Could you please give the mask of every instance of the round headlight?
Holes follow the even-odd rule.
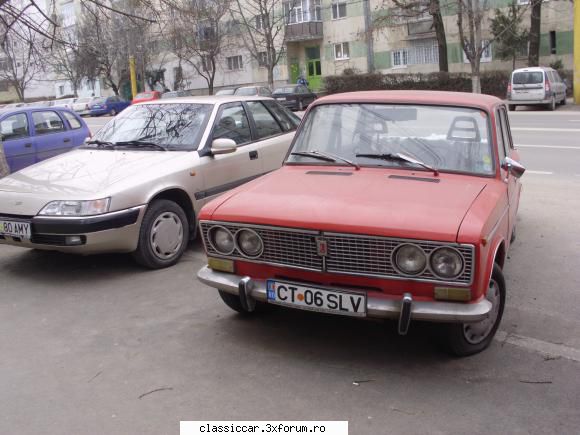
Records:
[[[418,246],[410,244],[405,244],[398,247],[395,252],[394,257],[396,266],[402,273],[410,275],[417,275],[424,271],[427,261],[424,251]]]
[[[463,266],[463,259],[461,254],[456,249],[444,247],[446,248],[439,248],[432,252],[430,259],[431,268],[438,277],[448,279],[457,277],[462,272]]]
[[[215,226],[209,229],[209,241],[212,246],[219,254],[224,255],[229,255],[233,253],[235,247],[234,238],[231,232],[227,229],[223,227],[219,226]]]
[[[263,243],[261,238],[255,231],[248,229],[242,229],[236,234],[237,240],[237,245],[240,252],[244,255],[248,257],[254,258],[258,257],[262,254],[263,248]]]

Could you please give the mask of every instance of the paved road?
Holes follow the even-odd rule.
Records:
[[[465,359],[451,359],[437,348],[435,331],[430,325],[413,324],[409,338],[398,338],[392,325],[277,310],[255,319],[239,318],[220,302],[215,291],[198,283],[193,276],[205,260],[198,242],[193,243],[184,260],[173,269],[151,272],[137,268],[127,256],[78,257],[0,247],[0,429],[7,434],[176,434],[181,419],[309,419],[350,420],[350,434],[497,433],[578,434],[580,393],[580,224],[580,150],[576,141],[580,127],[580,116],[572,114],[513,114],[511,118],[517,143],[542,147],[521,147],[522,158],[531,170],[524,178],[524,193],[519,213],[518,238],[509,255],[506,270],[509,295],[501,330],[491,348],[477,356]],[[543,148],[567,143],[577,148]],[[546,133],[531,128],[559,128]]]

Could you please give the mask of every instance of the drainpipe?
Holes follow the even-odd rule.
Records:
[[[363,3],[364,15],[365,27],[365,31],[367,50],[367,72],[371,73],[374,72],[374,48],[373,33],[371,28],[372,21],[370,4],[370,0],[364,0]]]

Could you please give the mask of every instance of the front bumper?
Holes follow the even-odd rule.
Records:
[[[22,219],[31,223],[32,233],[31,239],[6,236],[0,236],[0,244],[45,250],[50,250],[73,253],[86,254],[117,252],[132,252],[137,248],[139,232],[144,211],[147,206],[144,205],[96,216],[84,217],[66,217],[36,216],[31,219]],[[66,240],[72,236],[80,236],[80,243],[68,244]]]
[[[98,109],[93,109],[89,110],[88,114],[91,116],[99,116],[104,115],[109,113],[110,109],[100,108]]]
[[[547,99],[540,99],[522,100],[518,100],[508,99],[507,101],[509,105],[546,105],[551,103],[552,99],[551,97]]]
[[[400,324],[405,311],[404,305],[408,304],[410,318],[402,321],[415,320],[455,323],[472,323],[486,319],[493,305],[485,298],[475,303],[461,303],[430,301],[413,301],[411,296],[407,294],[401,299],[397,300],[369,295],[367,297],[367,317],[374,318],[383,318],[399,319]],[[250,278],[228,273],[215,271],[205,265],[198,273],[197,277],[204,284],[235,295],[240,295],[241,282],[247,288],[246,292],[248,297],[261,302],[267,302],[267,293],[266,282],[261,280],[254,280]]]

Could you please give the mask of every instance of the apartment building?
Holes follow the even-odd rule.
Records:
[[[278,42],[283,45],[284,54],[274,70],[275,85],[296,82],[301,75],[307,79],[312,90],[322,89],[324,76],[340,74],[347,70],[360,72],[377,71],[385,73],[409,73],[438,71],[438,45],[433,28],[432,17],[426,13],[419,16],[402,17],[391,0],[278,0],[276,13],[284,16],[285,23],[283,35]],[[560,59],[567,70],[573,66],[573,3],[567,1],[545,0],[542,6],[540,63],[546,65]],[[237,42],[228,45],[218,60],[214,85],[215,89],[255,84],[267,84],[267,71],[260,59],[255,59],[245,47],[239,34],[235,32],[231,35]],[[180,61],[171,50],[171,44],[166,41],[156,41],[155,49],[149,52],[149,68],[163,72],[163,85],[157,83],[158,89],[191,89],[198,94],[207,93],[207,82],[186,62]],[[469,72],[470,67],[461,47],[453,1],[442,3],[450,72]],[[55,0],[57,11],[62,17],[66,26],[74,26],[80,18],[79,0]],[[486,50],[482,58],[482,70],[511,69],[511,61],[502,61],[495,56],[493,42]],[[487,7],[483,24],[483,38],[491,39],[490,22],[496,8],[504,8],[510,5],[512,0],[486,0]],[[79,94],[107,95],[113,92],[98,83],[85,83]],[[70,91],[65,82],[55,84],[56,96],[63,95]],[[516,66],[526,66],[527,52],[522,52]],[[391,17],[379,28],[373,25],[379,17]],[[530,18],[528,9],[524,14],[522,26],[529,27]],[[515,0],[523,7],[529,9],[529,0]],[[223,25],[232,26],[230,16]]]

